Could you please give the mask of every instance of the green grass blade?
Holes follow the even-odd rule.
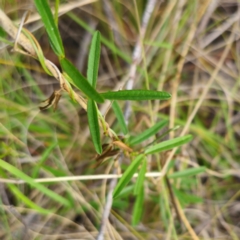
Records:
[[[124,173],[114,190],[113,194],[113,198],[116,198],[122,190],[128,183],[131,179],[134,174],[137,170],[137,169],[145,155],[141,154],[137,156]]]
[[[91,86],[93,86],[93,88],[96,88],[97,79],[98,75],[99,62],[100,56],[101,47],[100,46],[100,41],[101,36],[99,31],[96,31],[93,36],[91,44],[89,56],[88,61],[87,78]]]
[[[147,168],[147,162],[145,158],[143,161],[143,163],[141,169],[138,176],[137,181],[134,188],[134,195],[137,195],[141,193],[141,189],[145,186],[143,186],[145,177],[145,175]]]
[[[16,186],[12,184],[8,184],[8,186],[12,193],[25,204],[32,209],[34,209],[40,213],[44,214],[48,214],[52,212],[50,211],[40,207],[36,204],[33,202],[19,190]]]
[[[160,152],[171,149],[177,147],[178,147],[184,144],[189,142],[192,138],[192,135],[185,135],[187,136],[178,137],[174,139],[169,140],[162,142],[150,147],[145,150],[145,154],[159,153]]]
[[[128,129],[126,123],[121,109],[119,105],[116,101],[113,101],[112,106],[114,112],[120,125],[121,131],[126,135],[128,133]]]
[[[148,129],[143,132],[135,137],[130,138],[130,140],[129,145],[133,146],[142,142],[152,136],[156,134],[159,130],[165,126],[168,122],[167,120],[162,120],[164,121],[161,121],[155,124],[155,125]]]
[[[100,133],[98,118],[97,109],[95,102],[93,100],[89,99],[87,105],[87,112],[88,120],[90,131],[94,145],[95,148],[98,154],[101,154],[102,152],[101,142]]]
[[[200,173],[204,172],[206,171],[206,167],[202,166],[200,167],[198,167],[186,169],[181,171],[175,172],[169,175],[168,176],[168,177],[173,179],[178,178],[184,178],[199,174]]]
[[[93,88],[87,80],[76,68],[70,61],[65,58],[64,59],[60,59],[60,63],[62,67],[64,72],[71,78],[75,86],[81,90],[82,92],[86,94],[88,98],[92,99],[97,102],[101,103],[104,102],[104,98]]]
[[[71,206],[69,201],[63,197],[50,190],[41,184],[33,181],[35,180],[33,179],[15,167],[4,161],[0,159],[0,167],[4,169],[12,174],[17,177],[23,180],[29,184],[33,187],[37,189],[50,198],[63,205],[66,207],[70,207]]]
[[[118,91],[115,91],[117,92],[112,91],[101,93],[102,97],[106,99],[113,100],[138,100],[136,101],[143,100],[154,100],[156,99],[161,100],[165,100],[170,98],[171,96],[169,93],[160,91],[148,90],[122,90]]]
[[[60,34],[56,25],[50,8],[48,4],[47,0],[34,0],[35,5],[40,15],[47,32],[50,40],[51,46],[53,49],[56,55],[57,55],[62,58],[65,56],[64,50]]]
[[[143,186],[140,190],[140,192],[137,196],[136,200],[135,201],[133,212],[132,221],[132,225],[135,226],[139,223],[141,218],[144,207],[143,205],[144,201],[144,190]]]

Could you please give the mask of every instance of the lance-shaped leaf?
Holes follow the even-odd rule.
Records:
[[[100,154],[102,153],[102,149],[100,136],[100,132],[98,118],[97,110],[95,102],[91,99],[89,99],[87,105],[87,110],[88,120],[90,131],[94,146],[98,154]]]
[[[140,189],[140,193],[138,194],[134,204],[134,207],[132,217],[132,224],[133,226],[137,225],[140,221],[144,207],[143,205],[144,203],[144,189],[143,187]]]
[[[142,167],[141,165],[141,169],[138,176],[134,189],[134,195],[136,195],[140,194],[143,187],[144,187],[144,183],[145,175],[147,168],[147,162],[145,158],[143,161]]]
[[[146,130],[140,134],[134,137],[130,138],[129,146],[130,145],[132,145],[133,146],[140,143],[145,140],[157,133],[158,131],[166,125],[168,121],[166,120],[162,120],[164,121],[161,121],[157,123],[153,126],[150,128]]]
[[[53,191],[49,189],[43,185],[34,181],[34,179],[33,179],[15,167],[4,161],[0,159],[0,166],[3,170],[4,169],[14,175],[18,178],[23,180],[29,184],[33,187],[37,189],[44,194],[50,198],[51,198],[57,202],[67,207],[71,207],[71,203],[65,198],[59,195]]]
[[[136,101],[143,100],[156,100],[154,99],[164,100],[168,99],[172,96],[169,93],[160,91],[146,90],[120,90],[120,91],[113,92],[115,91],[110,91],[102,93],[101,94],[103,98],[111,100],[138,100]]]
[[[128,129],[126,123],[121,109],[119,105],[116,101],[113,101],[112,106],[114,112],[116,116],[120,126],[122,132],[126,135],[128,133]]]
[[[100,44],[100,32],[98,31],[96,31],[93,36],[91,44],[89,56],[88,61],[87,78],[91,86],[93,86],[93,88],[96,88],[96,84],[98,75],[99,62],[100,56],[100,49],[101,51]]]
[[[97,102],[101,103],[104,102],[104,98],[91,86],[87,80],[77,69],[70,61],[65,58],[64,59],[60,59],[60,63],[62,67],[64,72],[72,79],[72,81],[77,88],[79,88],[82,92],[86,94],[88,98],[92,99]]]
[[[145,150],[145,154],[159,153],[160,152],[178,147],[189,142],[192,138],[192,135],[185,135],[187,136],[178,137],[170,140],[164,141],[148,148]]]
[[[113,198],[115,198],[120,194],[122,190],[128,183],[131,179],[134,174],[137,170],[138,167],[141,163],[144,156],[145,155],[141,154],[137,156],[130,165],[124,173],[114,190],[113,194]]]
[[[64,50],[60,34],[56,25],[50,8],[48,4],[47,0],[34,0],[35,5],[40,15],[49,37],[52,49],[54,50],[55,54],[62,58],[65,56]]]

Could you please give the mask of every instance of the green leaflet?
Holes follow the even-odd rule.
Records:
[[[126,123],[121,109],[119,105],[116,101],[113,101],[112,106],[114,112],[120,125],[121,131],[126,135],[128,133],[128,129]]]
[[[82,92],[86,94],[88,98],[92,99],[97,102],[101,103],[104,102],[104,98],[91,86],[87,80],[76,68],[70,61],[65,58],[64,59],[60,59],[60,63],[62,67],[64,72],[71,78],[75,86],[81,90]]]
[[[0,166],[3,170],[4,169],[12,174],[18,178],[23,180],[29,184],[33,187],[37,189],[41,192],[54,200],[59,203],[66,207],[70,207],[71,205],[69,201],[65,198],[57,194],[53,191],[52,191],[43,185],[34,181],[34,179],[33,179],[15,167],[4,161],[0,159]]]
[[[95,102],[91,99],[89,99],[87,105],[87,112],[88,120],[90,131],[92,138],[94,146],[98,154],[101,154],[102,152],[101,142],[100,135],[100,131],[99,127],[98,118],[97,110]]]
[[[142,142],[155,134],[169,122],[166,120],[162,120],[164,121],[161,121],[157,123],[153,126],[150,128],[146,130],[140,134],[134,137],[130,138],[130,140],[129,145],[133,146]]]
[[[162,142],[150,147],[145,150],[145,154],[149,154],[161,152],[167,150],[172,149],[176,147],[178,147],[184,144],[189,142],[192,138],[192,136],[190,135],[185,135],[187,136],[178,137],[174,139],[169,140]]]
[[[131,179],[134,174],[137,170],[138,167],[141,163],[144,156],[145,155],[141,154],[137,156],[130,165],[124,173],[114,190],[113,194],[113,198],[115,198],[120,194],[122,190],[128,183]]]
[[[134,188],[134,195],[137,195],[141,193],[141,189],[145,186],[143,186],[145,177],[145,175],[147,168],[147,162],[145,158],[143,161],[143,163],[141,169],[138,176],[137,181]]]
[[[137,196],[136,200],[135,201],[133,212],[132,221],[132,225],[135,226],[139,223],[141,218],[144,207],[143,205],[144,201],[144,190],[143,186],[140,190],[140,192]]]
[[[181,178],[193,176],[206,171],[206,167],[202,166],[200,167],[189,168],[181,171],[175,172],[169,175],[168,176],[168,177],[173,179],[174,178]]]
[[[56,25],[50,8],[48,4],[47,0],[34,0],[35,5],[40,15],[47,32],[49,37],[51,46],[55,53],[57,55],[61,58],[63,58],[65,55],[63,46],[60,34]]]
[[[133,211],[132,221],[132,225],[137,225],[140,221],[144,207],[143,205],[144,201],[144,181],[147,168],[147,164],[146,157],[143,161],[141,169],[138,176],[137,181],[134,188],[134,194],[136,197],[136,198]]]
[[[97,81],[99,64],[100,54],[101,49],[100,46],[100,32],[98,31],[96,31],[93,36],[90,49],[88,61],[87,78],[90,84],[93,88],[96,88],[96,83]]]
[[[169,93],[165,92],[149,90],[122,90],[118,91],[115,91],[117,92],[112,91],[101,93],[102,97],[106,99],[113,100],[152,100],[156,99],[163,100],[169,99],[171,96]]]

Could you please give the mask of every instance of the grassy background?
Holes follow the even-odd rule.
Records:
[[[132,53],[139,37],[144,48],[143,59],[139,64],[133,88],[147,88],[168,91],[173,95],[171,101],[157,102],[133,102],[129,126],[130,135],[137,135],[161,119],[169,119],[169,129],[179,125],[178,130],[165,137],[179,136],[184,126],[194,137],[190,144],[184,146],[175,154],[170,164],[169,175],[192,167],[203,166],[207,167],[207,171],[202,174],[185,177],[170,178],[169,182],[174,195],[179,201],[188,220],[200,239],[240,239],[239,164],[240,157],[239,92],[240,85],[239,72],[239,5],[237,1],[159,1],[156,5],[146,29],[145,39],[140,38],[139,30],[147,1],[95,1],[79,8],[74,1],[63,1],[60,5],[59,29],[63,40],[67,57],[72,60],[81,72],[86,75],[89,43],[94,30],[100,30],[102,37],[102,46],[97,89],[101,91],[124,87],[132,62]],[[95,168],[95,153],[88,129],[86,112],[70,99],[68,95],[63,95],[56,112],[51,109],[41,112],[37,109],[39,103],[49,97],[54,90],[59,88],[59,83],[54,79],[46,75],[38,63],[30,58],[11,52],[11,43],[6,43],[7,36],[1,30],[0,81],[0,158],[33,178],[48,178],[66,176],[92,175],[112,173],[114,166],[114,160]],[[44,194],[36,188],[27,184],[17,184],[5,183],[2,179],[0,195],[0,239],[95,239],[100,225],[109,182],[105,180],[97,180],[45,183],[44,186],[68,200],[71,206],[66,206]],[[178,220],[167,181],[148,178],[145,182],[145,195],[142,220],[138,226],[131,226],[133,206],[135,199],[132,193],[135,180],[132,180],[122,197],[114,200],[106,235],[106,239],[192,239],[182,222]],[[38,18],[26,26],[38,40],[46,57],[59,66],[58,61],[51,50],[47,35]],[[1,1],[1,7],[14,21],[18,22],[26,8],[29,8],[29,1]],[[148,171],[160,171],[161,167],[168,155],[167,151],[160,156],[154,155],[148,159]],[[106,116],[106,120],[115,131],[120,134],[120,128],[111,109]],[[0,178],[15,178],[17,177],[0,167]],[[123,171],[130,162],[126,156],[121,166]],[[100,107],[104,114],[109,106],[105,104]]]

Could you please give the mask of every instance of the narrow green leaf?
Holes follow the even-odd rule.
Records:
[[[147,162],[145,158],[143,161],[143,163],[141,169],[138,176],[137,181],[135,185],[134,191],[134,195],[137,195],[141,193],[141,189],[144,187],[144,183],[145,175],[147,168]]]
[[[116,198],[122,190],[128,183],[131,179],[134,174],[137,170],[138,166],[139,166],[144,156],[145,155],[141,154],[137,156],[130,165],[124,173],[114,190],[113,194],[113,198]]]
[[[81,90],[82,92],[86,94],[88,98],[92,99],[97,102],[101,103],[104,102],[104,98],[91,86],[87,80],[76,68],[70,61],[65,58],[64,59],[60,59],[60,63],[62,67],[64,72],[71,78],[75,86]]]
[[[87,78],[90,84],[93,88],[96,88],[96,84],[98,75],[99,62],[100,56],[101,47],[100,49],[100,32],[98,31],[96,31],[93,36],[91,44],[89,56],[88,61]]]
[[[131,138],[130,139],[129,145],[133,146],[142,142],[155,134],[169,122],[166,120],[162,120],[164,121],[161,121],[155,124],[155,125],[148,129],[143,132],[135,137]]]
[[[50,40],[51,46],[53,49],[56,55],[57,55],[62,58],[65,56],[64,50],[60,34],[56,25],[50,8],[48,4],[47,0],[34,0],[35,5],[40,15],[47,32]]]
[[[44,214],[48,214],[52,212],[46,209],[42,208],[36,204],[32,201],[19,190],[16,186],[12,184],[8,184],[8,186],[12,193],[25,204],[32,209],[34,209],[40,213]]]
[[[174,178],[181,178],[193,176],[206,171],[206,167],[202,166],[202,167],[189,168],[181,171],[175,172],[169,175],[168,176],[168,177],[173,179]]]
[[[100,133],[98,118],[97,110],[95,102],[93,100],[89,99],[87,105],[87,110],[88,120],[90,131],[92,138],[94,146],[98,154],[101,154],[102,152],[101,142]]]
[[[128,133],[128,129],[126,123],[121,109],[119,105],[116,101],[113,101],[112,106],[114,112],[120,125],[120,127],[122,131],[125,135]]]
[[[115,91],[110,91],[102,93],[101,94],[103,98],[111,100],[138,100],[136,101],[143,100],[156,100],[154,99],[164,100],[168,99],[172,96],[169,93],[165,92],[149,90],[120,90],[120,91],[113,92]]]
[[[136,226],[140,221],[144,207],[143,205],[144,201],[144,189],[143,186],[140,190],[140,192],[137,196],[136,200],[135,201],[133,212],[132,223],[133,226]]]
[[[192,136],[190,135],[185,135],[187,136],[178,137],[174,139],[169,140],[162,142],[150,147],[145,150],[145,154],[150,154],[160,152],[178,147],[184,144],[189,142],[192,138]]]
[[[35,180],[33,179],[15,167],[4,161],[0,159],[0,167],[4,169],[12,174],[17,177],[23,180],[29,184],[33,187],[37,189],[50,198],[51,198],[57,202],[67,207],[70,207],[70,203],[68,200],[61,196],[57,194],[41,184],[33,181]]]

